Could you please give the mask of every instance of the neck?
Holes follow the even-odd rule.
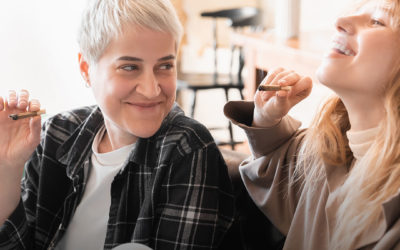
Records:
[[[119,128],[107,121],[105,121],[105,126],[106,130],[99,144],[98,151],[100,153],[105,153],[110,152],[131,144],[135,143],[137,139],[137,137],[125,131],[123,131]]]
[[[358,131],[365,130],[370,128],[377,127],[384,117],[385,111],[383,102],[383,98],[373,97],[369,96],[365,96],[361,97],[352,96],[348,98],[341,97],[344,104],[348,112],[350,124],[351,124],[351,131]]]

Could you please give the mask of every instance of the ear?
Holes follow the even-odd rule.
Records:
[[[82,54],[83,53],[78,53],[79,66],[81,74],[85,82],[88,87],[91,86],[89,75],[89,64]]]

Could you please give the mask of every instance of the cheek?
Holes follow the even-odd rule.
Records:
[[[96,80],[92,86],[93,92],[96,100],[99,105],[105,107],[118,102],[126,96],[129,92],[129,91],[124,84],[118,81],[118,79],[114,78],[110,78],[104,77],[106,78],[100,78],[96,79]]]
[[[363,66],[364,71],[359,73],[364,75],[365,81],[370,81],[382,83],[387,82],[392,72],[394,66],[398,60],[398,53],[395,53],[395,51],[390,49],[382,47],[382,49],[371,55],[366,59],[364,61],[364,68]],[[369,72],[367,74],[364,72]]]
[[[175,78],[165,81],[163,81],[160,85],[160,87],[165,96],[169,99],[175,100],[176,90],[176,78]]]
[[[393,34],[382,33],[374,34],[374,33],[364,37],[363,42],[360,43],[360,51],[362,54],[360,57],[360,64],[364,64],[366,68],[368,67],[373,70],[381,71],[383,75],[390,69],[392,68],[399,55],[398,43],[400,42]]]

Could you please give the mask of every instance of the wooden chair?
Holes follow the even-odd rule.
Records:
[[[217,52],[218,48],[217,33],[217,19],[223,18],[230,20],[230,27],[234,30],[246,27],[250,27],[254,28],[260,27],[261,19],[261,13],[257,8],[251,7],[244,7],[240,8],[233,8],[201,13],[201,16],[205,18],[213,18],[213,40],[214,72],[210,74],[195,74],[178,72],[178,95],[181,90],[187,89],[193,91],[193,96],[190,115],[193,118],[195,113],[197,94],[199,90],[222,89],[225,94],[226,101],[229,101],[229,91],[232,89],[239,91],[241,99],[243,99],[243,95],[242,91],[244,87],[242,76],[242,72],[244,67],[244,60],[242,50],[242,48],[235,46],[231,46],[231,51],[230,70],[229,74],[222,74],[218,72],[218,63]],[[220,145],[231,145],[232,149],[234,149],[235,145],[242,142],[236,142],[233,135],[232,124],[229,122],[227,127],[221,129],[228,129],[230,138],[228,142],[216,142]],[[234,60],[238,59],[238,66],[236,70],[233,69]],[[220,128],[208,128],[211,130]],[[239,58],[234,58],[235,54]]]

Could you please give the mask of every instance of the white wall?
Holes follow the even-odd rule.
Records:
[[[40,99],[43,107],[51,114],[74,107],[94,103],[90,90],[84,87],[84,83],[79,73],[77,54],[78,48],[76,40],[77,28],[80,21],[79,17],[85,1],[81,0],[21,0],[17,1],[2,1],[0,5],[0,47],[2,52],[0,62],[0,93],[3,97],[9,89],[28,89],[34,97]]]
[[[328,0],[297,0],[301,3],[300,18],[300,28],[302,31],[317,30],[325,29],[329,28],[333,28],[333,24],[337,16],[342,14],[344,10],[352,0],[334,0],[336,1]],[[264,11],[265,15],[264,19],[264,23],[267,28],[273,28],[275,24],[275,7],[278,1],[282,0],[258,0],[259,7],[260,5]]]
[[[307,31],[309,30],[313,30],[334,29],[334,23],[337,17],[343,14],[346,9],[349,5],[352,0],[300,0],[302,8],[301,11],[301,20],[300,22],[301,26],[301,30]]]

